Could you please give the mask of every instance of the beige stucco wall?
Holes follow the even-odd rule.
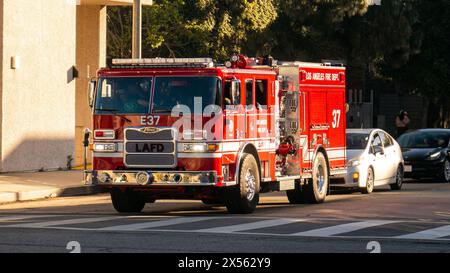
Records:
[[[69,81],[68,72],[71,67],[76,64],[76,6],[65,0],[3,0],[3,15],[2,68],[1,101],[2,105],[1,144],[1,172],[24,170],[51,169],[66,166],[68,155],[74,156],[75,120],[75,81]],[[21,66],[17,69],[11,69],[11,56],[20,56]]]
[[[4,2],[0,0],[0,172],[2,168],[1,154],[2,154],[2,103],[3,81],[2,77],[3,65],[3,8]]]
[[[95,77],[97,71],[100,67],[104,67],[106,63],[106,14],[107,8],[104,6],[86,5],[88,6],[77,6],[77,40],[76,61],[80,76],[77,80],[76,85],[76,122],[75,145],[75,165],[81,165],[83,161],[83,147],[81,143],[83,135],[83,130],[87,127],[92,128],[91,108],[88,105],[87,92],[87,88],[90,78]]]

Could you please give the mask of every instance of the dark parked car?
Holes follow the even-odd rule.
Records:
[[[412,131],[404,134],[398,138],[398,142],[402,149],[405,167],[404,168],[405,177],[413,178],[417,179],[423,177],[432,178],[436,178],[442,181],[450,182],[450,129],[422,129],[420,130]]]

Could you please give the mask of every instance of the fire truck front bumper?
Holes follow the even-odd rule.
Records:
[[[100,170],[96,171],[85,171],[84,176],[84,184],[87,185],[122,186],[201,186],[230,186],[235,182],[226,182],[218,183],[218,178],[217,173],[213,171],[207,172],[194,172],[172,171],[121,171]]]

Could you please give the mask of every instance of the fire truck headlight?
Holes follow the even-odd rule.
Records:
[[[97,152],[116,152],[117,150],[117,145],[114,143],[95,143],[94,146],[94,151]]]
[[[218,146],[217,144],[197,143],[184,143],[183,145],[182,152],[193,153],[199,153],[210,152],[214,152],[218,150]]]

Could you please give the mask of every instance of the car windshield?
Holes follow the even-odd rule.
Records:
[[[362,150],[366,148],[368,142],[369,136],[368,134],[362,133],[347,133],[346,135],[347,149],[354,150]]]
[[[399,137],[398,141],[399,145],[403,148],[430,148],[447,147],[449,142],[450,136],[450,132],[441,132],[415,132],[404,134]]]
[[[95,107],[95,114],[147,114],[149,110],[149,104],[152,82],[152,78],[148,77],[113,77],[109,78],[101,78],[99,81],[99,86],[97,92]]]
[[[152,110],[153,113],[157,113],[166,112],[170,113],[175,106],[187,106],[193,114],[194,112],[194,98],[197,97],[201,98],[202,106],[203,108],[209,105],[221,105],[220,82],[218,78],[214,77],[156,77],[155,82]]]

